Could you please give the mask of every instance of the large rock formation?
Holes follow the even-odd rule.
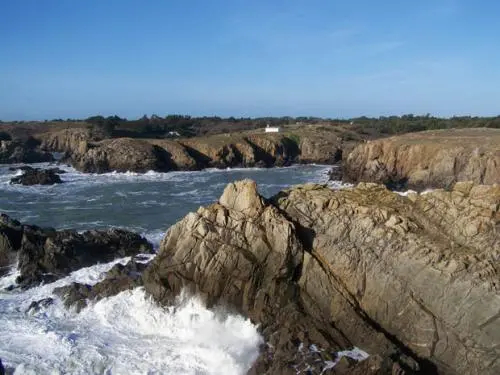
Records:
[[[441,188],[447,188],[457,181],[466,181],[470,180],[480,184],[487,184],[500,183],[500,129],[495,129],[475,128],[477,129],[454,129],[422,132],[403,135],[364,143],[358,146],[344,161],[344,180],[351,182],[357,182],[361,181],[382,183],[398,188],[407,188],[420,189],[432,187]]]
[[[40,150],[36,141],[32,139],[29,139],[25,141],[16,140],[8,141],[9,140],[0,141],[0,164],[26,163],[49,162],[54,161],[52,154]]]
[[[75,270],[101,262],[109,262],[116,258],[135,255],[139,253],[152,253],[152,245],[144,238],[134,233],[119,229],[112,229],[100,231],[94,230],[81,233],[70,230],[57,231],[51,228],[42,228],[35,226],[25,225],[2,214],[0,218],[0,268],[4,274],[17,258],[20,275],[17,280],[21,287],[30,287],[45,281],[52,281],[65,276]]]
[[[69,128],[67,129],[39,134],[37,136],[41,143],[40,147],[45,150],[70,153],[77,152],[82,147],[82,143],[90,142],[99,140],[99,138],[93,133],[91,129],[85,128]]]
[[[336,191],[317,185],[299,186],[283,192],[267,201],[258,195],[253,181],[229,184],[219,202],[190,214],[170,229],[162,242],[159,253],[143,276],[145,289],[161,303],[170,303],[183,287],[203,296],[209,305],[220,303],[231,306],[259,323],[267,344],[250,373],[271,374],[294,373],[301,364],[302,349],[313,344],[322,349],[326,358],[338,349],[357,345],[373,355],[380,355],[384,360],[370,364],[370,368],[380,368],[375,373],[397,373],[488,374],[500,374],[500,319],[500,286],[498,270],[500,255],[500,187],[458,183],[451,192],[437,191],[422,195],[414,194],[404,197],[391,192],[381,185],[361,184],[356,188]],[[316,357],[311,371],[318,373],[324,370],[324,357]]]

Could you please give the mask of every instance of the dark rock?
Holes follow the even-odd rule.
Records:
[[[1,360],[0,358],[0,375],[5,375],[5,369]]]
[[[33,301],[28,308],[27,307],[26,313],[34,313],[38,312],[43,309],[45,309],[54,303],[54,302],[53,298],[48,297],[50,298],[45,298],[37,301]]]
[[[337,166],[335,166],[328,172],[329,180],[332,181],[342,181],[342,174],[343,174],[341,165]]]
[[[108,297],[113,296],[123,291],[132,289],[143,285],[142,278],[142,272],[146,269],[147,264],[136,262],[132,260],[125,265],[120,264],[116,264],[111,270],[107,272],[104,280],[92,286],[78,283],[72,283],[70,285],[54,289],[54,293],[62,297],[67,308],[74,306],[78,312],[87,305],[88,301],[96,301]]]
[[[70,230],[57,231],[51,228],[40,228],[35,226],[23,225],[5,215],[0,215],[0,238],[7,239],[0,243],[0,259],[5,259],[11,260],[17,256],[20,275],[16,281],[24,288],[33,286],[43,282],[51,282],[66,275],[75,270],[101,262],[108,262],[118,258],[135,255],[139,253],[152,253],[153,249],[151,244],[144,238],[137,234],[122,229],[94,230],[81,233]]]
[[[30,163],[46,162],[50,162],[54,160],[52,154],[39,150],[38,145],[30,141],[23,142],[18,140],[16,141],[0,141],[0,164]]]
[[[31,168],[24,171],[23,175],[11,178],[10,184],[35,185],[48,185],[59,184],[63,182],[58,174],[57,175],[56,169],[48,169],[44,170],[36,169]]]

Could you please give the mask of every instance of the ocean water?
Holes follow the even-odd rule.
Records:
[[[16,269],[0,280],[0,357],[5,365],[14,369],[16,374],[245,374],[258,355],[258,349],[262,341],[256,326],[243,317],[209,310],[194,296],[180,296],[174,306],[163,308],[146,298],[143,290],[139,288],[96,302],[78,313],[64,308],[62,301],[51,293],[55,287],[66,285],[74,281],[94,284],[102,279],[102,274],[118,262],[127,263],[128,257],[109,263],[81,269],[58,281],[21,292],[4,290],[15,281]],[[81,174],[70,167],[62,166],[66,173],[61,175],[64,185],[27,187],[8,184],[10,179],[20,171],[9,171],[8,166],[0,166],[0,211],[23,222],[44,226],[82,230],[93,228],[122,227],[142,233],[157,246],[168,228],[189,212],[217,200],[227,183],[244,178],[251,178],[257,181],[261,195],[270,196],[291,185],[308,182],[325,183],[329,166],[309,165],[270,169],[239,169],[137,174],[133,173]],[[53,304],[35,313],[26,311],[31,302],[48,297],[55,298]]]

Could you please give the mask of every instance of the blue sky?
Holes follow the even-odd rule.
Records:
[[[0,0],[0,120],[25,119],[82,118],[95,114],[118,115],[131,118],[154,114],[162,116],[173,113],[228,116],[307,115],[348,118],[363,115],[373,116],[410,113],[441,115],[500,115],[500,21],[500,0],[383,0],[324,0],[179,0],[175,1],[105,0]]]

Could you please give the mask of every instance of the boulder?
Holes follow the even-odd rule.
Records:
[[[478,184],[487,184],[500,183],[500,129],[473,128],[475,129],[452,129],[414,133],[363,143],[354,149],[344,161],[344,180],[348,182],[371,182],[382,183],[392,188],[422,190],[428,188],[448,188],[458,181],[473,181]]]
[[[59,184],[63,182],[58,174],[61,170],[57,168],[51,169],[46,169],[24,168],[24,173],[20,176],[13,177],[10,181],[11,184],[34,185],[48,185]]]
[[[94,230],[81,233],[71,230],[65,230],[57,231],[51,228],[40,228],[36,226],[24,225],[2,214],[0,224],[0,259],[6,259],[5,264],[17,258],[18,263],[19,275],[16,281],[23,288],[31,287],[42,282],[51,282],[67,275],[71,272],[80,268],[90,266],[100,262],[108,262],[118,258],[135,255],[139,253],[151,253],[153,249],[151,244],[144,238],[132,232],[114,228],[106,230]]]

